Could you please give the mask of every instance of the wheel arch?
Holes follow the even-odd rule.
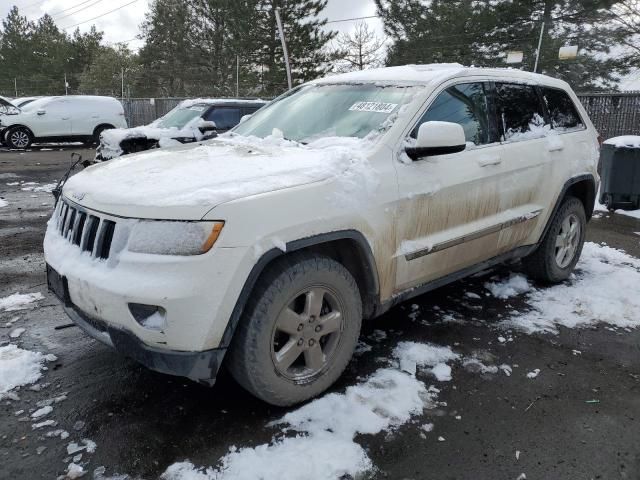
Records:
[[[93,132],[94,136],[98,130],[102,128],[103,129],[113,129],[117,128],[113,125],[109,123],[100,123],[94,128]]]
[[[18,123],[17,124],[13,124],[8,126],[4,128],[3,133],[4,136],[6,136],[10,130],[18,127],[23,128],[25,128],[30,134],[33,138],[37,138],[36,137],[32,129],[26,125]]]
[[[582,174],[571,178],[565,182],[556,201],[553,209],[548,219],[544,230],[540,238],[544,239],[558,210],[566,197],[573,196],[579,199],[583,204],[588,222],[591,218],[594,211],[597,187],[596,178],[591,174]]]
[[[370,246],[363,234],[355,230],[344,230],[321,234],[292,241],[286,244],[286,253],[276,247],[263,254],[253,267],[248,276],[237,300],[220,343],[220,348],[227,348],[230,344],[249,297],[254,288],[257,281],[264,271],[274,260],[292,253],[307,252],[320,254],[330,257],[345,266],[354,277],[362,296],[364,319],[374,316],[379,303],[379,284],[375,260]]]

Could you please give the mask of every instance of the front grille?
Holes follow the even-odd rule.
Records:
[[[60,200],[54,214],[58,233],[72,244],[77,246],[83,251],[89,252],[93,258],[108,259],[110,254],[111,246],[116,226],[116,222],[89,213],[68,203],[64,200]]]

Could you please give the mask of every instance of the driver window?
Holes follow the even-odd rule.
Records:
[[[483,83],[470,83],[452,86],[440,93],[417,124],[410,136],[415,139],[421,124],[430,121],[443,121],[456,123],[462,126],[465,133],[466,141],[479,145],[489,143],[489,119],[485,87]]]

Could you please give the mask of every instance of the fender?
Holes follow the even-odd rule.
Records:
[[[376,308],[379,303],[379,283],[375,261],[371,248],[363,234],[355,230],[342,230],[317,235],[287,242],[285,252],[275,247],[263,254],[253,267],[249,274],[241,291],[223,335],[218,348],[228,349],[248,299],[258,279],[268,265],[277,258],[293,252],[311,247],[318,246],[339,240],[348,240],[355,241],[363,255],[366,290],[367,297],[364,301],[371,302],[372,308]]]

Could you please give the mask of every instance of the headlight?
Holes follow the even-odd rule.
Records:
[[[205,253],[211,249],[219,236],[225,222],[200,221],[195,222],[185,221],[139,221],[134,227],[129,238],[128,250],[133,252],[168,255],[197,255]]]

